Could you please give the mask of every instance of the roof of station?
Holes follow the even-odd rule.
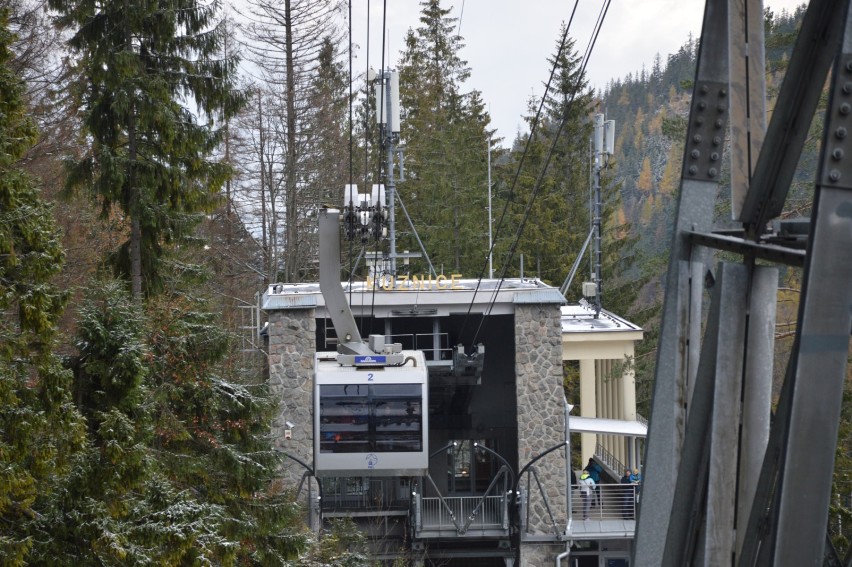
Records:
[[[457,275],[432,278],[415,276],[384,280],[376,284],[372,281],[341,282],[355,316],[369,313],[378,317],[439,316],[469,310],[474,313],[511,314],[516,304],[556,304],[561,306],[561,325],[563,333],[572,333],[641,331],[640,327],[608,311],[602,309],[596,318],[594,307],[584,300],[577,304],[566,305],[566,300],[557,289],[534,278],[488,279],[465,279]],[[318,282],[289,284],[271,284],[263,295],[261,306],[264,310],[317,308],[321,314],[326,306]]]
[[[354,315],[358,316],[367,309],[377,316],[433,316],[465,311],[469,308],[476,313],[502,314],[513,313],[515,304],[530,303],[563,305],[565,300],[558,290],[536,279],[520,278],[498,280],[494,279],[464,279],[456,275],[433,278],[414,277],[383,280],[377,284],[372,281],[342,282],[342,286],[352,307]],[[318,283],[301,283],[297,284],[272,284],[263,295],[261,307],[265,310],[311,308],[324,309],[325,303]]]
[[[561,307],[561,317],[562,333],[568,333],[631,332],[642,331],[641,327],[634,324],[621,317],[603,309],[602,308],[596,317],[594,306],[582,299],[579,304],[565,305]]]

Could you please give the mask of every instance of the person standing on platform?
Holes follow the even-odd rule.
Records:
[[[635,485],[631,479],[632,474],[630,469],[625,469],[624,475],[621,477],[620,482],[622,486],[623,503],[622,508],[622,515],[624,519],[634,519],[635,493]]]
[[[592,458],[590,458],[584,470],[590,475],[595,484],[594,493],[595,498],[593,504],[601,505],[600,489],[599,485],[601,481],[601,477],[602,467]]]
[[[640,471],[640,469],[636,468],[631,476],[631,481],[635,486],[636,499],[638,503],[639,496],[641,489],[641,485],[642,477]]]
[[[595,483],[587,471],[584,471],[580,477],[579,485],[583,500],[583,519],[588,521],[593,496]]]

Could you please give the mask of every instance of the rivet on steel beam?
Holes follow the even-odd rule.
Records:
[[[717,105],[717,112],[721,114],[722,113],[723,113],[727,110],[727,106],[724,104],[721,103]]]
[[[834,182],[836,182],[840,180],[841,176],[840,171],[834,169],[829,172],[829,179]]]
[[[727,95],[727,91],[725,88],[721,88],[719,91],[719,96],[722,97],[726,97]]]
[[[696,119],[696,123],[698,126],[702,126],[704,124],[705,120],[703,116],[698,116]]]
[[[848,115],[852,109],[852,105],[851,107],[849,103],[842,103],[839,108],[839,111],[841,115]]]
[[[707,105],[706,102],[702,101],[699,101],[698,106],[699,110],[705,110]]]
[[[832,156],[835,160],[839,160],[843,158],[844,153],[842,149],[843,148],[835,148],[832,152]]]
[[[694,148],[691,152],[691,157],[695,159],[697,159],[700,157],[700,153],[699,150],[695,149]]]
[[[717,129],[721,129],[724,125],[724,120],[721,119],[721,118],[717,118],[715,122],[715,126]]]
[[[717,136],[714,136],[712,142],[714,146],[718,146],[720,145],[722,141],[721,137]]]
[[[842,89],[845,94],[852,94],[852,82],[847,82],[843,85]]]
[[[711,168],[708,170],[708,174],[711,178],[716,176],[717,174],[717,169],[715,168]]]
[[[701,143],[702,141],[702,136],[699,134],[697,134],[693,136],[693,142],[696,143]]]
[[[709,88],[706,84],[702,84],[700,88],[700,92],[703,94],[707,94],[709,92]]]
[[[718,161],[719,157],[719,153],[717,152],[712,152],[710,155],[711,162],[712,161]]]
[[[688,169],[689,174],[694,175],[697,173],[698,169],[696,165],[691,165]]]
[[[847,61],[846,66],[845,66],[847,71],[852,71],[852,60],[848,60],[850,61]]]
[[[847,136],[847,132],[846,128],[842,127],[838,127],[835,132],[835,136],[839,139],[843,139]]]

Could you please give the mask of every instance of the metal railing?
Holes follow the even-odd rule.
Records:
[[[404,509],[408,507],[408,501],[397,497],[396,483],[387,479],[360,477],[330,477],[322,479],[323,494],[322,507],[324,511],[341,511],[345,510],[376,511],[394,508]]]
[[[461,537],[471,530],[494,530],[508,533],[509,525],[510,469],[505,465],[500,468],[483,495],[479,496],[443,496],[428,473],[423,479],[439,495],[434,497],[423,497],[422,488],[414,494],[413,512],[416,535],[421,538],[425,532],[439,532],[455,531]]]
[[[419,350],[423,352],[427,362],[445,361],[451,363],[453,359],[452,347],[449,344],[449,337],[447,333],[424,333],[420,334],[401,334],[387,335],[386,340],[391,343],[396,342],[402,344],[403,350]]]
[[[617,479],[628,467],[624,464],[604,447],[601,443],[596,443],[595,455],[605,466],[609,468],[610,471]]]
[[[420,511],[418,528],[422,531],[429,530],[454,530],[461,534],[471,530],[508,530],[508,503],[505,495],[483,497],[475,496],[453,497],[427,497],[419,498]]]
[[[588,497],[588,507],[587,505],[585,493],[582,489],[582,484],[572,485],[572,516],[575,521],[588,519],[601,521],[606,520],[630,520],[635,519],[636,508],[639,491],[639,486],[632,484],[600,484],[590,487],[591,493]]]

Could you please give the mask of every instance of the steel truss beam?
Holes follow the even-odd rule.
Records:
[[[706,4],[666,288],[641,504],[633,560],[636,565],[820,565],[823,557],[834,456],[852,321],[852,146],[852,26],[848,1],[811,0],[762,148],[759,140],[734,140],[732,147],[760,153],[757,159],[738,160],[736,178],[745,179],[752,164],[757,163],[745,195],[733,195],[748,241],[710,233],[721,154],[719,129],[726,127],[728,98],[736,105],[761,90],[731,77],[727,54],[745,45],[729,36],[729,29],[756,31],[754,24],[729,23],[730,18],[763,13],[761,0],[709,0]],[[768,221],[780,214],[830,62],[836,57],[806,254],[758,243]],[[779,403],[769,432],[769,408],[777,270],[755,266],[758,258],[804,267],[797,333]],[[705,258],[710,248],[743,253],[743,265],[721,265],[699,360],[699,352]],[[759,104],[747,112],[731,111],[731,115],[750,124],[732,126],[732,137],[761,133]]]
[[[657,359],[653,403],[646,448],[645,467],[634,551],[634,565],[659,565],[662,560],[672,507],[687,411],[698,363],[701,316],[701,296],[707,249],[692,245],[686,232],[710,233],[719,176],[721,147],[727,122],[728,38],[727,1],[707,1],[704,14],[703,31],[697,64],[695,87],[691,105],[678,203],[667,278]]]
[[[746,530],[740,565],[820,565],[823,558],[836,445],[852,322],[852,150],[847,134],[852,127],[852,16],[848,2],[842,2],[842,12],[837,25],[843,31],[833,70],[817,180],[799,310],[797,331],[750,518]]]

